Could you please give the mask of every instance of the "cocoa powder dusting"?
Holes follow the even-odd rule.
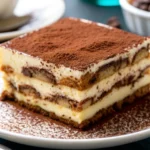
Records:
[[[38,137],[46,138],[69,139],[91,139],[116,136],[118,135],[122,135],[135,132],[146,129],[150,129],[150,112],[149,110],[150,106],[150,102],[149,98],[142,98],[138,101],[137,102],[126,107],[121,111],[112,115],[112,116],[108,117],[104,120],[99,122],[95,125],[84,131],[72,128],[68,126],[53,120],[49,118],[30,111],[14,103],[16,102],[6,101],[0,101],[0,130],[4,130],[25,135],[30,135]]]
[[[5,46],[9,48],[13,49],[29,54],[33,56],[37,56],[48,62],[53,63],[57,65],[63,65],[70,68],[82,70],[87,68],[91,63],[95,63],[101,60],[106,59],[117,54],[125,52],[125,48],[132,47],[134,43],[136,45],[141,43],[144,39],[143,37],[120,30],[114,28],[110,29],[105,27],[99,26],[95,23],[86,23],[82,22],[78,19],[73,19],[65,18],[60,20],[56,23],[52,25],[26,35],[26,36],[14,39],[7,43],[3,44]]]

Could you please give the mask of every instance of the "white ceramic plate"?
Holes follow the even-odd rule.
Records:
[[[99,123],[91,129],[84,131],[82,131],[65,126],[55,121],[53,121],[49,118],[32,112],[15,104],[16,103],[8,101],[0,102],[0,138],[4,138],[4,139],[23,144],[39,147],[51,148],[68,149],[81,149],[102,148],[116,146],[125,144],[133,142],[144,139],[150,137],[150,113],[149,111],[150,103],[149,99],[145,99],[144,103],[139,103],[134,107],[130,107],[118,113],[104,121],[104,123]]]
[[[34,14],[34,20],[29,23],[21,28],[19,30],[10,32],[0,33],[0,41],[7,40],[15,37],[30,31],[38,29],[45,26],[53,23],[59,19],[61,18],[64,13],[65,9],[65,4],[63,0],[38,0],[38,3],[37,0],[20,0],[15,10],[15,14],[19,16],[20,16],[31,13]]]
[[[28,145],[39,147],[49,148],[68,149],[85,149],[98,148],[102,148],[116,146],[125,144],[141,140],[150,136],[150,129],[149,129],[134,133],[120,136],[111,137],[107,138],[89,139],[54,139],[42,138],[30,136],[26,136],[19,134],[14,133],[3,130],[0,129],[0,137],[11,141],[23,144]]]

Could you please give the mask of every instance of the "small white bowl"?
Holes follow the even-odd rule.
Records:
[[[5,18],[9,17],[13,15],[13,12],[15,8],[18,1],[19,0],[0,0],[0,18]]]
[[[150,12],[145,11],[135,7],[131,5],[128,1],[129,0],[120,0],[120,4],[122,8],[123,13],[125,20],[126,23],[128,27],[131,31],[140,35],[146,36],[150,36]]]

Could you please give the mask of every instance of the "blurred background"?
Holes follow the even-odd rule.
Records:
[[[149,26],[150,22],[150,1],[148,0],[144,1],[140,0],[86,0],[4,0],[0,0],[0,42],[5,41],[25,33],[30,31],[35,30],[55,22],[62,17],[73,17],[82,18],[110,25],[111,26],[135,33],[141,35],[146,36],[150,36],[150,30]]]
[[[52,23],[56,21],[62,17],[72,17],[83,18],[98,22],[101,22],[107,24],[110,17],[116,16],[120,27],[125,30],[128,30],[124,22],[123,16],[119,4],[119,0],[73,0],[53,0],[55,1],[49,0],[0,0],[1,3],[0,8],[0,41],[5,41],[30,31],[43,27]]]

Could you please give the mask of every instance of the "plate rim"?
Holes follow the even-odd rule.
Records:
[[[35,30],[37,30],[51,24],[56,22],[58,20],[63,16],[65,12],[65,8],[66,8],[64,0],[57,0],[61,5],[62,7],[59,14],[58,13],[57,17],[54,18],[56,19],[52,19],[54,20],[48,23],[48,24],[43,26],[31,29],[22,30],[20,31],[14,31],[2,33],[0,33],[0,41],[2,41],[14,38],[23,34],[25,34],[29,32],[31,32]]]
[[[107,137],[97,138],[80,139],[69,139],[53,138],[49,138],[39,137],[31,135],[24,135],[20,133],[17,133],[9,131],[4,129],[0,129],[0,133],[9,134],[13,135],[14,133],[14,136],[21,137],[38,139],[47,140],[45,141],[49,140],[48,141],[50,140],[57,141],[61,140],[59,141],[65,141],[66,143],[66,140],[74,141],[76,142],[91,141],[91,140],[95,141],[99,141],[100,139],[103,140],[110,139],[121,138],[133,136],[139,134],[143,134],[148,132],[150,135],[150,126],[149,128],[135,132],[131,133],[124,134],[120,135]]]
[[[76,149],[87,149],[84,147],[86,143],[87,147],[88,145],[88,149],[91,148],[103,148],[117,146],[134,142],[150,137],[150,128],[149,128],[135,132],[121,135],[115,136],[106,137],[100,138],[79,139],[69,139],[51,138],[38,137],[31,135],[24,135],[20,133],[17,133],[9,131],[4,129],[0,129],[0,137],[7,140],[18,143],[32,146],[50,148],[58,148],[69,149],[73,147],[69,147],[73,145],[74,145]],[[22,141],[17,141],[19,139]],[[62,146],[63,144],[63,148]]]

